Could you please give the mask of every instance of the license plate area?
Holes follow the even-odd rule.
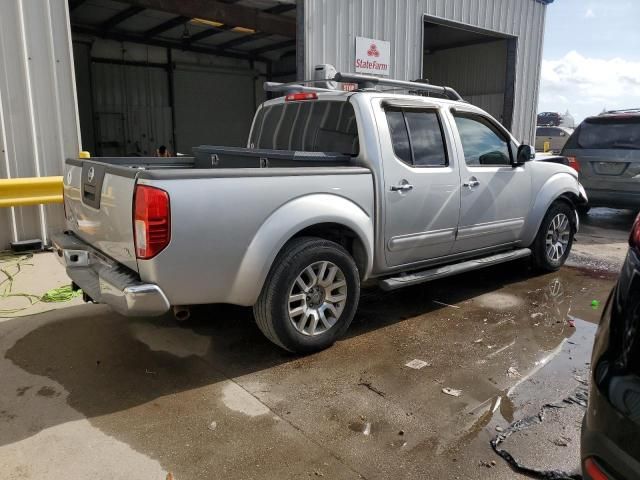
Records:
[[[592,167],[595,173],[599,175],[604,175],[615,176],[622,175],[628,167],[628,163],[624,162],[592,162]]]

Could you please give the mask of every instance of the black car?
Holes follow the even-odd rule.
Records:
[[[589,480],[640,479],[640,214],[633,225],[629,241],[630,248],[618,281],[608,300],[596,335],[592,357],[592,378],[588,408],[582,425],[581,455],[584,477]]]

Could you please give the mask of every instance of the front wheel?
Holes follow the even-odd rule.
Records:
[[[576,230],[575,218],[575,210],[568,204],[561,201],[557,201],[551,205],[544,218],[534,242],[531,247],[533,251],[533,263],[536,268],[543,271],[556,271],[564,264],[570,252],[573,243]]]
[[[313,237],[302,237],[289,242],[275,260],[258,300],[254,308],[254,315],[258,326],[265,336],[276,344],[289,351],[297,353],[309,353],[327,348],[333,344],[348,328],[356,311],[360,290],[358,269],[353,259],[343,247],[333,242]]]

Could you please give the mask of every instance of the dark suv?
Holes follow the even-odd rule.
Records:
[[[634,224],[629,240],[630,248],[618,281],[607,302],[595,339],[592,357],[592,374],[588,408],[583,422],[581,446],[583,470],[586,480],[616,480],[640,478],[640,214]]]
[[[600,115],[586,118],[568,139],[561,153],[567,160],[569,165],[579,171],[580,181],[587,192],[590,206],[605,206],[623,208],[640,208],[640,109],[607,112]]]

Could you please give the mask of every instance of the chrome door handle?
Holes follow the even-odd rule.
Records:
[[[392,191],[399,191],[403,192],[412,190],[414,187],[413,185],[406,183],[407,184],[394,185],[390,187],[391,192]]]
[[[480,182],[477,180],[470,180],[463,184],[464,187],[472,188],[480,185]]]

